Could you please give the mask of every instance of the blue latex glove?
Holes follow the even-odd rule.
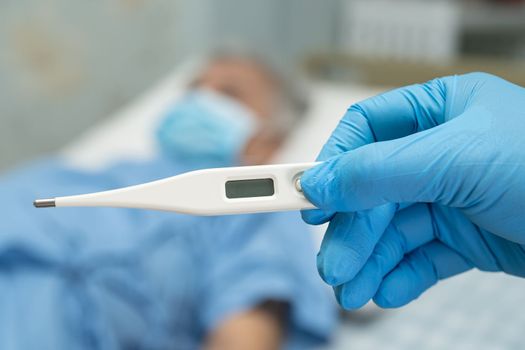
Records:
[[[322,150],[319,159],[328,161],[304,173],[301,181],[304,193],[320,210],[302,212],[306,222],[316,224],[331,220],[318,257],[318,269],[323,279],[333,287],[339,303],[347,309],[358,308],[372,299],[381,307],[397,307],[410,302],[439,280],[465,271],[473,267],[486,271],[502,271],[514,275],[525,277],[525,89],[488,74],[475,73],[461,76],[448,77],[391,91],[356,104],[350,108]]]

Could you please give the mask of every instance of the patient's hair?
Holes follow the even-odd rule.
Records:
[[[236,47],[225,47],[213,50],[208,56],[207,63],[219,60],[230,60],[241,59],[255,63],[272,81],[278,90],[276,93],[278,106],[277,106],[275,115],[270,116],[278,132],[285,136],[304,118],[309,106],[309,94],[306,87],[306,82],[301,79],[298,74],[277,64],[267,56],[254,51]]]

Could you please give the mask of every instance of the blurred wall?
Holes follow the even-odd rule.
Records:
[[[55,150],[95,123],[128,102],[160,79],[185,57],[219,45],[223,42],[234,42],[252,46],[285,64],[291,65],[307,52],[330,44],[333,34],[333,19],[336,0],[323,1],[307,0],[96,0],[89,1],[72,0],[2,0],[0,4],[0,133],[0,168],[5,168],[37,155]]]
[[[171,67],[178,56],[177,49],[176,23],[179,15],[178,2],[170,0],[123,0],[101,1],[39,0],[5,0],[0,3],[0,138],[0,168],[42,152],[55,149],[92,124],[116,109],[161,76]]]

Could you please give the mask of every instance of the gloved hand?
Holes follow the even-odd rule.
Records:
[[[306,197],[322,210],[303,211],[304,220],[315,225],[330,220],[317,261],[321,277],[334,288],[339,304],[348,309],[358,308],[372,299],[381,307],[397,307],[410,302],[439,280],[465,271],[473,267],[486,271],[502,271],[525,278],[525,89],[488,74],[474,73],[433,80],[425,84],[405,87],[369,99],[350,107],[320,154],[319,159],[327,161],[303,174],[301,182]]]

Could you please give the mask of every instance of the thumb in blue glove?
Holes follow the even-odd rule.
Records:
[[[525,129],[525,89],[493,76],[481,73],[437,79],[422,85],[415,85],[395,90],[367,100],[351,107],[322,150],[319,159],[327,161],[303,174],[301,181],[305,196],[323,211],[304,211],[303,218],[308,222],[316,224],[327,220],[331,221],[318,257],[318,268],[323,279],[334,287],[339,302],[346,308],[358,308],[373,298],[379,306],[392,307],[406,304],[441,279],[457,274],[473,267],[488,271],[501,271],[525,277],[525,138],[521,135]]]

